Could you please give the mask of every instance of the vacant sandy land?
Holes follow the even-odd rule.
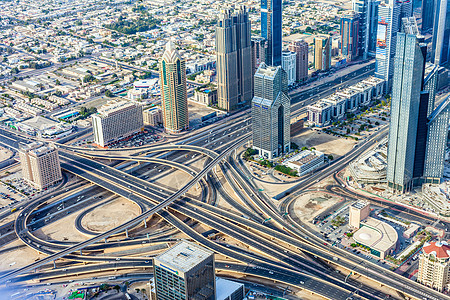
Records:
[[[15,247],[20,246],[24,244],[19,240],[14,241],[0,248],[1,251],[5,251],[0,254],[0,272],[11,271],[18,268],[23,267],[34,262],[37,258],[41,259],[47,256],[45,255],[39,255],[38,252],[32,249],[27,246],[18,248]]]
[[[80,242],[86,240],[88,237],[80,233],[76,230],[75,223],[76,218],[78,214],[77,213],[68,215],[61,219],[60,219],[33,232],[34,235],[39,238],[45,240],[56,240],[63,241]]]
[[[308,222],[312,220],[315,216],[319,214],[336,203],[342,200],[341,198],[337,197],[321,192],[309,192],[311,193],[306,193],[300,196],[295,200],[294,209],[295,214],[304,222]]]
[[[13,152],[3,147],[0,147],[0,161],[3,161],[11,157],[12,153]]]
[[[118,226],[138,216],[141,212],[139,206],[123,198],[119,198],[117,199],[98,207],[92,211],[85,215],[81,223],[83,227],[89,230],[100,233],[109,230]]]
[[[296,143],[300,148],[305,147],[313,147],[317,150],[325,153],[326,154],[332,154],[335,158],[344,155],[351,150],[356,143],[356,141],[348,139],[341,137],[336,137],[329,134],[323,133],[309,129],[304,129],[297,135],[292,138],[291,141]]]

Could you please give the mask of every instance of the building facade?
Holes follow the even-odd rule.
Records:
[[[92,116],[92,122],[94,137],[94,143],[101,147],[106,147],[122,139],[126,138],[143,130],[143,117],[142,106],[134,102],[120,101],[111,101],[101,107],[96,114]]]
[[[402,33],[398,33],[397,40],[397,48],[396,53],[391,105],[391,119],[389,133],[388,150],[387,183],[389,188],[393,191],[403,193],[410,190],[412,183],[414,167],[419,109],[423,76],[424,59],[421,47],[420,49],[416,35]]]
[[[48,187],[61,180],[62,180],[62,176],[59,158],[58,151],[55,147],[45,145],[41,141],[28,144],[20,144],[19,153],[22,171],[22,176],[28,184],[37,189],[43,189]]]
[[[419,256],[419,265],[417,281],[422,284],[430,287],[436,289],[441,292],[446,288],[447,288],[450,281],[449,267],[450,257],[450,246],[445,241],[439,241],[437,242],[425,243]]]
[[[439,66],[448,66],[450,59],[450,4],[449,0],[439,0],[441,1],[436,1],[434,13],[432,48],[431,49],[431,62]]]
[[[378,6],[381,2],[378,0],[352,0],[352,9],[359,14],[360,21],[359,22],[359,48],[364,60],[369,56],[375,56],[376,45],[377,39],[376,41],[378,18]]]
[[[296,81],[296,74],[297,76],[296,67],[296,55],[298,55],[294,52],[288,51],[283,51],[282,54],[282,67],[286,73],[288,81],[288,85],[293,85]]]
[[[261,0],[261,35],[267,40],[268,44],[266,59],[266,64],[273,66],[281,66],[282,54],[282,0]]]
[[[359,55],[359,50],[360,44],[359,40],[360,26],[360,16],[353,11],[349,11],[341,18],[340,23],[340,32],[341,36],[340,43],[340,47],[341,55],[349,61],[355,60]]]
[[[216,29],[216,53],[217,59],[216,63],[217,73],[218,104],[219,108],[225,109],[227,111],[231,111],[237,109],[238,105],[248,103],[252,97],[252,59],[251,36],[249,16],[245,6],[240,6],[234,13],[228,9],[224,10],[221,14]]]
[[[370,203],[366,201],[358,201],[349,206],[349,226],[353,228],[359,228],[360,226],[360,222],[367,218],[370,214]]]
[[[331,38],[328,36],[318,36],[314,38],[314,66],[316,70],[326,71],[327,70],[331,68],[331,46],[332,48]]]
[[[168,41],[165,51],[160,62],[160,67],[161,103],[163,114],[163,122],[166,132],[173,134],[179,132],[188,128],[189,122],[186,83],[186,72],[185,61],[180,55],[172,41]]]
[[[267,41],[265,38],[258,36],[253,36],[251,37],[252,59],[252,76],[256,71],[261,63],[266,61],[266,57],[267,47],[268,49]],[[253,80],[252,83],[253,85]]]
[[[261,64],[254,76],[255,84],[254,96],[252,103],[253,148],[257,150],[260,156],[268,159],[272,159],[290,151],[290,99],[287,93],[287,77],[286,73],[280,66],[276,67]]]
[[[289,44],[288,49],[289,51],[297,53],[296,54],[296,78],[297,82],[301,82],[306,80],[308,77],[309,61],[308,63],[309,47],[308,43],[301,39],[293,41]]]
[[[434,14],[435,4],[435,0],[422,0],[421,13],[422,22],[421,29],[422,33],[424,33],[428,32],[433,29]]]
[[[215,266],[214,253],[209,250],[192,243],[186,241],[182,241],[163,253],[153,259],[156,296],[157,300],[187,300],[194,299],[215,300],[216,296]]]

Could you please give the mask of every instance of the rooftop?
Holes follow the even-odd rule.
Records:
[[[423,252],[427,254],[432,254],[438,258],[449,258],[450,256],[450,247],[447,242],[443,241],[440,241],[436,242],[432,242],[430,243],[426,242],[423,247]]]
[[[198,264],[214,254],[213,252],[207,249],[186,241],[182,241],[157,257],[156,258],[158,261],[183,272],[187,272]]]
[[[369,217],[361,222],[361,228],[353,234],[353,239],[359,243],[384,253],[396,245],[398,239],[398,235],[396,231],[393,227],[386,223],[374,218]]]

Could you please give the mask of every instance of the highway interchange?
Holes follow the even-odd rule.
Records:
[[[150,269],[152,260],[147,257],[120,257],[95,255],[105,249],[143,243],[155,245],[166,242],[173,242],[172,234],[179,232],[228,259],[217,261],[216,268],[221,272],[240,274],[262,278],[307,290],[328,299],[383,299],[387,296],[378,289],[335,271],[335,265],[343,268],[380,285],[389,287],[398,292],[395,298],[442,299],[447,296],[425,287],[343,250],[329,245],[324,240],[305,229],[299,221],[291,218],[290,208],[294,197],[324,178],[334,176],[353,159],[374,145],[387,134],[387,128],[382,129],[343,157],[324,169],[298,182],[281,201],[279,208],[260,191],[237,155],[237,149],[248,143],[251,135],[251,125],[248,114],[244,111],[213,127],[206,128],[176,142],[114,151],[91,150],[59,144],[62,169],[84,180],[74,183],[65,183],[63,189],[56,201],[52,200],[54,194],[39,197],[24,204],[14,223],[0,227],[1,234],[14,232],[23,243],[48,256],[27,266],[0,275],[0,283],[23,285],[26,279],[53,279],[77,274],[122,269]],[[90,238],[78,244],[70,241],[45,241],[32,234],[35,230],[73,213],[79,213],[84,207],[113,200],[118,195],[139,206],[141,215],[117,227],[100,234],[86,230],[81,224],[82,216],[77,217],[76,228]],[[146,227],[146,220],[155,214],[171,224],[172,228],[128,239],[128,231]],[[200,223],[237,241],[246,248],[235,247],[212,240],[193,229],[193,223]],[[157,179],[172,173],[175,169],[184,172],[190,179],[180,190],[155,183]],[[19,142],[28,142],[26,138],[1,130],[0,143],[16,150]],[[292,101],[296,113],[302,112],[305,101],[312,101],[308,93],[302,93]],[[239,214],[216,206],[218,194],[230,204]],[[190,192],[195,186],[201,189],[200,197],[191,196]],[[334,188],[353,197],[357,196],[341,189],[339,183]],[[52,269],[62,260],[68,267]],[[203,168],[194,167],[193,162],[203,161]],[[69,262],[89,262],[84,267]],[[227,181],[232,190],[225,188],[223,180]],[[322,93],[328,93],[325,85]],[[238,196],[239,201],[233,197],[232,193]]]

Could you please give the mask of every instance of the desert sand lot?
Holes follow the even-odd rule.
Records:
[[[324,133],[310,129],[306,128],[301,131],[298,135],[292,137],[291,141],[296,143],[300,148],[305,147],[313,147],[317,150],[325,153],[326,154],[331,154],[335,158],[344,155],[352,149],[357,142],[353,140],[342,138],[344,137],[336,137],[329,134]]]
[[[311,221],[314,217],[343,199],[339,197],[333,196],[329,194],[321,192],[308,192],[300,196],[295,200],[294,209],[295,213],[302,221],[306,223]]]
[[[123,198],[119,198],[114,200],[96,208],[92,211],[85,215],[81,223],[83,227],[89,230],[96,232],[101,233],[116,227],[138,216],[141,212],[139,206]]]

